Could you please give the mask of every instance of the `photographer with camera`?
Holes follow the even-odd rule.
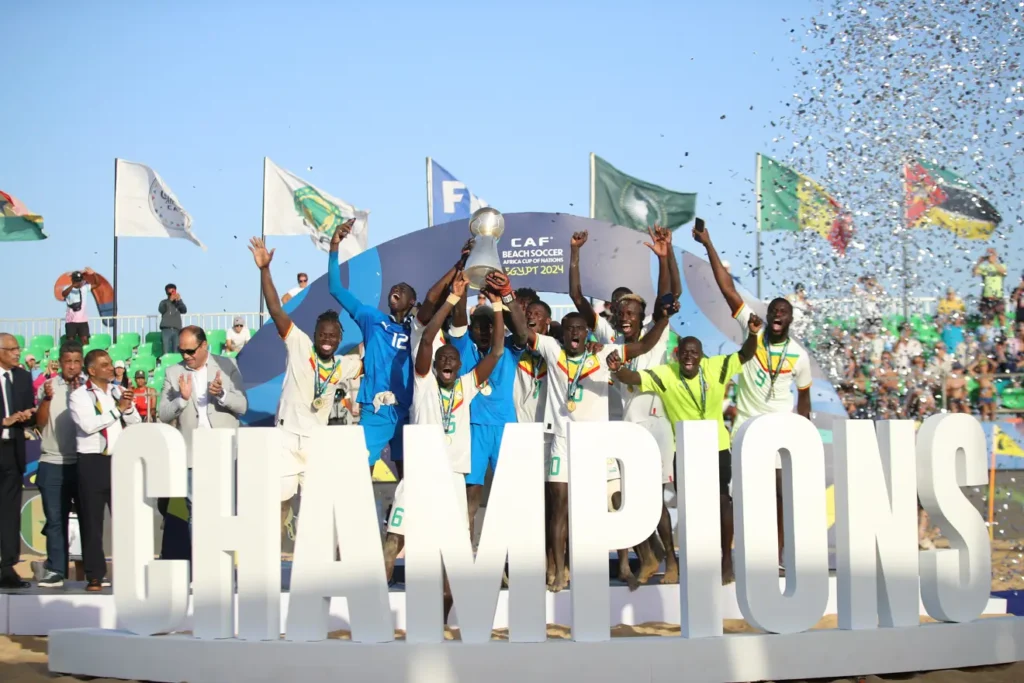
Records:
[[[84,347],[89,343],[90,334],[85,299],[86,294],[89,290],[89,284],[85,281],[84,274],[93,274],[92,270],[87,268],[83,271],[75,271],[71,273],[71,284],[63,290],[62,296],[66,306],[66,341],[77,341]]]

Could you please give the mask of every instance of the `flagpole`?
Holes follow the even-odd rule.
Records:
[[[756,257],[755,268],[757,273],[756,288],[756,294],[759,301],[762,297],[761,241],[760,237],[762,214],[762,204],[760,192],[761,184],[761,154],[757,153],[755,157],[755,203],[756,217],[755,236],[756,244],[755,253]]]
[[[117,224],[117,173],[118,161],[115,157],[114,178],[114,193],[115,197],[114,216],[113,257],[113,307],[112,336],[116,343],[117,335],[118,295],[118,247]]]
[[[433,227],[433,207],[432,184],[432,159],[428,156],[426,159],[426,180],[427,202],[427,211],[428,227]]]
[[[590,168],[589,199],[589,217],[594,220],[595,216],[595,163],[595,155],[592,151],[590,154],[589,164]],[[594,297],[589,297],[590,302],[592,309],[593,307]]]
[[[268,157],[264,157],[264,163],[263,186],[263,199],[261,213],[261,241],[265,241],[265,227],[266,205],[266,190],[267,168]],[[259,293],[259,319],[260,327],[262,327],[264,320],[264,298],[262,288],[262,281],[260,278],[260,284],[258,289]]]

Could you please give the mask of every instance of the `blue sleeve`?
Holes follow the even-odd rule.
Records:
[[[350,316],[358,322],[358,316],[363,304],[348,290],[341,285],[340,268],[337,252],[328,252],[328,268],[327,273],[328,277],[329,291],[332,296],[344,309]]]
[[[514,334],[505,338],[505,346],[506,352],[510,352],[514,358],[519,359],[525,350],[525,347],[520,347],[515,344],[515,339]]]

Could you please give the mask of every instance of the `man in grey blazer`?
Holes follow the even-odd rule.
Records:
[[[233,359],[211,354],[204,330],[196,325],[181,329],[178,339],[178,351],[183,357],[182,363],[167,367],[159,405],[160,422],[171,423],[177,422],[177,426],[187,444],[189,464],[191,468],[191,439],[194,429],[215,428],[238,428],[240,418],[248,409],[247,399],[241,374]],[[190,545],[187,528],[182,530],[178,520],[167,514],[169,501],[162,499],[159,503],[159,508],[165,519],[163,543],[161,554],[162,559],[189,559]],[[191,496],[191,471],[189,481],[189,496]]]

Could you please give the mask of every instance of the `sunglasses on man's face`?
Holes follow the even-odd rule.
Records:
[[[197,352],[202,346],[201,344],[196,347],[191,349],[179,348],[179,353],[184,357],[189,357],[194,356]]]
[[[305,279],[301,279],[303,280],[299,280],[299,284],[305,284],[309,281]]]

